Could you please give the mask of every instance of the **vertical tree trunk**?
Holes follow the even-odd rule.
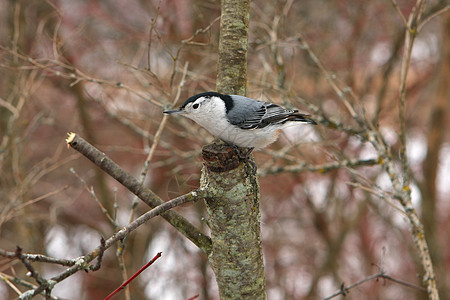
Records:
[[[436,94],[431,96],[432,107],[430,117],[430,126],[427,139],[427,155],[423,163],[423,173],[424,181],[422,185],[422,216],[425,233],[429,244],[430,252],[432,259],[435,264],[438,281],[439,289],[442,299],[448,299],[450,293],[448,284],[445,279],[445,264],[440,263],[443,259],[443,254],[444,245],[438,240],[438,214],[436,210],[438,198],[437,187],[437,178],[439,166],[439,158],[442,147],[445,140],[446,128],[450,106],[450,91],[448,83],[448,79],[450,76],[450,39],[448,35],[450,28],[450,15],[448,12],[443,20],[442,55],[441,63],[439,71]]]
[[[216,88],[218,92],[228,94],[234,94],[245,95],[246,91],[246,80],[247,60],[248,38],[249,22],[250,0],[221,0],[221,12],[218,67]]]
[[[240,161],[235,149],[226,145],[211,144],[203,147],[203,156],[205,163],[202,173],[201,187],[206,188],[216,196],[212,198],[205,199],[208,213],[208,224],[211,230],[212,250],[209,258],[212,268],[215,273],[221,299],[265,299],[265,282],[260,230],[259,191],[259,185],[253,167]]]
[[[252,166],[248,163],[240,159],[236,149],[227,145],[210,144],[203,148],[204,167],[202,172],[201,187],[206,188],[215,194],[214,198],[205,199],[208,213],[208,223],[211,230],[212,250],[209,259],[215,274],[221,299],[266,299],[263,260],[261,242],[258,180]],[[223,0],[220,32],[217,89],[220,93],[245,95],[246,87],[246,78],[248,33],[250,4],[249,0]]]

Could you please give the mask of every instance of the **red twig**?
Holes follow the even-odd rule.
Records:
[[[117,293],[130,283],[133,280],[142,272],[152,264],[160,257],[161,257],[162,252],[158,252],[152,259],[151,261],[150,261],[140,269],[126,281],[122,284],[115,290],[105,298],[103,299],[106,300],[111,299],[111,297]]]
[[[192,297],[187,299],[188,300],[193,300],[199,297],[199,294],[196,295]]]

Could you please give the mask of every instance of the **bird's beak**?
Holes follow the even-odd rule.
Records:
[[[163,111],[164,114],[182,114],[186,111],[185,110],[181,108],[177,108],[179,109],[167,110]]]

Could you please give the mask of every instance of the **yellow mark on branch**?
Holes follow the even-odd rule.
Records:
[[[382,165],[384,162],[383,158],[380,156],[378,159],[378,164]]]

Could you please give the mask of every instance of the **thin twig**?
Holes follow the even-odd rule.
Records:
[[[339,161],[317,165],[310,165],[306,163],[296,164],[298,165],[276,166],[272,167],[268,169],[259,171],[257,174],[261,176],[277,174],[283,172],[298,173],[306,171],[311,172],[326,173],[337,169],[346,168],[352,168],[366,166],[371,166],[379,164],[379,159],[373,159],[361,160],[355,159],[353,160],[347,160]]]
[[[142,185],[144,182],[150,166],[150,162],[153,157],[157,147],[159,144],[163,131],[166,126],[168,119],[168,115],[164,115],[157,130],[152,140],[153,143],[144,162],[144,166],[141,171],[139,181]],[[182,88],[184,85],[187,71],[188,67],[188,63],[186,61],[184,68],[182,78],[178,86],[177,93],[172,103],[172,106],[176,104],[180,97]],[[137,197],[133,199],[132,207],[129,219],[130,223],[134,218],[138,202]],[[122,251],[124,249],[122,246]]]
[[[425,25],[430,21],[436,17],[450,10],[450,4],[447,5],[441,9],[439,9],[427,16],[423,19],[420,23],[417,28],[417,31],[420,32]]]
[[[13,208],[6,214],[0,219],[0,229],[2,226],[6,221],[11,219],[15,217],[15,213],[22,210],[26,207],[40,201],[52,196],[53,196],[67,189],[68,187],[69,186],[65,186],[55,191],[53,191],[21,204]]]
[[[163,107],[163,104],[155,99],[149,97],[140,91],[138,91],[125,83],[110,81],[90,76],[73,66],[53,59],[41,58],[36,59],[25,55],[20,54],[6,47],[0,45],[0,49],[6,51],[15,57],[29,64],[28,66],[22,66],[18,69],[36,69],[41,71],[45,71],[55,76],[70,80],[73,80],[69,86],[73,86],[83,81],[94,83],[104,86],[108,86],[123,89],[135,95],[160,107]]]
[[[141,172],[140,182],[143,183],[144,181],[150,165],[150,162],[153,157],[157,147],[161,138],[162,133],[166,125],[168,119],[168,115],[164,115],[156,132],[152,140],[153,142],[147,157],[145,161],[143,170]],[[176,96],[175,96],[173,101],[172,106],[176,104],[180,98],[181,90],[184,85],[187,71],[188,67],[188,63],[186,63],[184,67],[183,76],[178,87]]]
[[[334,76],[328,71],[320,60],[316,55],[311,49],[309,45],[303,37],[302,35],[298,35],[298,40],[301,44],[302,48],[307,52],[310,58],[314,63],[322,72],[324,74],[325,78],[332,88],[338,97],[343,103],[347,109],[354,120],[360,125],[363,125],[358,115],[349,101],[345,95],[347,93],[340,89],[335,81]]]
[[[94,265],[90,265],[90,266],[89,270],[94,271],[96,271],[100,269],[104,253],[106,249],[105,239],[102,237],[101,236],[100,243],[100,248],[99,253],[97,257],[97,263]]]
[[[340,290],[329,296],[323,299],[324,300],[328,300],[336,297],[340,295],[346,296],[349,293],[351,289],[364,283],[375,279],[377,280],[380,278],[386,279],[394,282],[401,285],[421,291],[426,292],[426,289],[422,287],[391,277],[393,276],[386,275],[382,270],[380,273],[372,275],[353,284],[349,286],[345,286],[343,282],[341,286]]]
[[[22,253],[21,255],[29,261],[32,262],[40,262],[45,263],[58,264],[64,266],[73,266],[74,264],[73,260],[64,259],[60,259],[47,256],[40,254],[28,254]],[[17,256],[16,252],[8,251],[1,249],[0,250],[0,256],[12,259],[17,257]]]
[[[191,45],[205,45],[201,43],[192,42],[192,40],[200,34],[203,34],[209,31],[214,24],[220,19],[220,16],[218,16],[208,25],[204,28],[197,29],[194,34],[190,37],[180,42],[184,45],[188,44]],[[179,54],[180,50],[180,48],[178,51]]]
[[[149,39],[147,47],[147,68],[151,73],[151,53],[152,43],[153,39],[152,38],[154,29],[155,31],[155,26],[159,16],[161,4],[162,0],[159,0],[158,5],[156,11],[156,15],[153,19],[152,17],[150,26],[149,35]]]
[[[37,283],[41,284],[42,285],[43,284],[45,280],[36,272],[34,268],[25,256],[22,255],[22,248],[19,247],[19,245],[16,249],[16,257],[22,261],[22,263],[26,268],[29,272],[29,276],[35,279]]]
[[[29,262],[29,258],[34,258],[35,254],[24,254],[19,247],[14,254],[15,257],[19,258],[29,271],[32,277],[38,281],[39,285],[38,287],[31,289],[21,295],[20,299],[29,299],[45,291],[49,295],[50,292],[56,284],[69,277],[80,270],[95,270],[97,267],[88,264],[98,256],[98,266],[101,262],[101,257],[104,251],[146,222],[159,215],[166,213],[171,209],[185,203],[195,201],[204,198],[207,193],[205,190],[197,190],[163,203],[144,214],[128,225],[117,232],[105,241],[101,241],[101,243],[98,247],[88,254],[72,260],[70,264],[71,266],[62,273],[47,280],[43,279],[34,269]],[[5,253],[8,258],[10,253],[0,249],[0,257]],[[58,259],[52,259],[55,261]]]
[[[84,188],[91,196],[96,202],[97,204],[100,208],[102,212],[113,226],[117,226],[116,222],[112,217],[104,206],[98,198],[92,186],[90,187],[89,187],[84,179],[76,173],[76,171],[72,168],[70,168],[69,171],[76,176],[79,181],[83,184]]]
[[[21,295],[21,291],[11,282],[10,278],[7,277],[6,274],[2,273],[0,273],[0,279],[8,286],[18,295]],[[12,278],[13,280],[15,279],[13,278]]]
[[[370,187],[364,185],[360,183],[351,182],[347,182],[347,184],[356,188],[358,188],[364,191],[368,192],[378,198],[383,200],[389,205],[397,211],[403,215],[406,216],[406,214],[402,209],[401,207],[397,206],[391,194],[380,189],[376,190]]]
[[[125,287],[133,280],[142,272],[155,262],[162,254],[162,252],[158,252],[149,262],[140,269],[132,276],[122,284],[115,290],[104,299],[104,300],[108,300],[113,296],[116,294]]]
[[[399,134],[400,144],[400,159],[403,177],[399,178],[392,161],[392,156],[388,148],[387,149],[385,167],[390,177],[395,190],[395,195],[402,205],[404,209],[411,226],[411,230],[416,247],[418,251],[422,266],[425,272],[423,279],[427,287],[428,296],[432,300],[438,300],[439,298],[434,270],[427,242],[425,238],[424,226],[412,204],[411,196],[409,168],[406,145],[406,85],[408,73],[410,65],[413,45],[418,32],[417,27],[420,22],[425,4],[425,0],[417,0],[408,18],[407,26],[407,30],[405,34],[404,51],[402,62],[400,78],[399,100],[399,110],[400,130]]]
[[[411,30],[409,26],[408,22],[404,15],[400,9],[398,4],[396,0],[391,0],[392,3],[396,11],[400,17],[406,29],[409,31]]]

